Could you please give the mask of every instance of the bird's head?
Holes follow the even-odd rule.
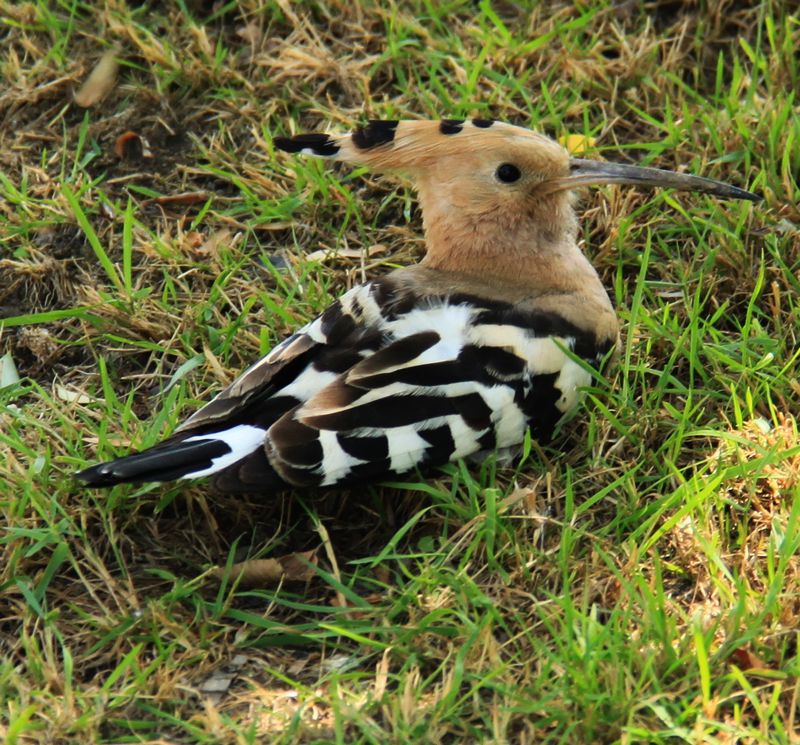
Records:
[[[500,266],[506,274],[529,258],[541,258],[543,263],[574,249],[577,225],[572,207],[572,189],[591,184],[622,183],[704,192],[727,198],[757,200],[757,195],[715,180],[650,168],[574,158],[554,140],[527,129],[491,120],[474,119],[470,120],[416,121],[375,120],[350,134],[311,134],[274,138],[275,145],[286,151],[330,158],[367,167],[376,172],[403,173],[411,178],[419,194],[426,233],[427,265],[454,270],[478,273],[497,271]]]

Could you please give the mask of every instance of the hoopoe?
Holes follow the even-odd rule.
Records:
[[[426,254],[421,262],[350,289],[318,317],[287,338],[181,425],[170,437],[150,449],[85,469],[76,475],[90,486],[105,487],[124,482],[156,482],[212,476],[220,490],[270,493],[288,489],[345,485],[369,479],[380,480],[484,452],[519,447],[529,429],[535,438],[546,440],[559,420],[574,407],[591,378],[586,366],[598,366],[618,342],[618,321],[597,273],[578,246],[573,190],[583,185],[617,183],[704,192],[726,198],[759,200],[755,194],[715,180],[655,169],[573,158],[555,141],[526,129],[486,119],[431,121],[373,121],[349,134],[303,134],[273,141],[282,150],[363,165],[377,172],[404,173],[412,179],[422,208]]]

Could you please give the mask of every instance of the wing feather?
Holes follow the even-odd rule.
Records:
[[[375,318],[366,318],[359,296],[369,296],[373,290],[370,283],[352,289],[332,304],[317,318],[283,341],[264,357],[252,365],[227,387],[180,426],[176,432],[214,429],[222,422],[251,417],[257,405],[270,405],[264,403],[274,396],[282,398],[287,405],[284,410],[304,401],[332,381],[335,375],[350,368],[380,345],[379,335],[375,331]]]
[[[317,475],[319,485],[344,483],[372,476],[402,474],[420,466],[435,465],[485,449],[522,441],[528,417],[521,407],[526,363],[503,349],[482,350],[462,345],[465,328],[451,328],[438,331],[427,329],[388,344],[277,421],[268,432],[268,450],[271,463],[289,480]],[[455,335],[460,341],[441,338],[446,334]]]
[[[423,297],[382,323],[383,345],[275,422],[267,433],[269,461],[287,480],[324,486],[404,473],[420,466],[434,465],[489,449],[520,445],[529,426],[539,439],[546,439],[566,410],[576,402],[579,388],[589,382],[589,375],[566,351],[575,347],[578,332],[566,327],[550,328],[551,319],[541,314],[526,314],[512,306],[495,303],[489,307],[476,298]],[[596,355],[596,345],[582,335],[580,345]]]

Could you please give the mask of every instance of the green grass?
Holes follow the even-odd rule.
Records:
[[[797,739],[797,619],[800,608],[800,442],[797,431],[800,306],[800,121],[798,114],[800,23],[782,4],[571,3],[279,3],[273,2],[132,4],[34,1],[0,6],[0,286],[0,359],[9,354],[22,379],[0,390],[0,732],[7,743],[511,742],[516,743],[792,743]],[[584,194],[581,202],[582,236],[624,323],[617,365],[588,392],[586,404],[547,449],[532,443],[513,464],[452,465],[425,480],[283,499],[214,495],[204,484],[84,490],[70,476],[87,463],[155,443],[243,368],[354,283],[417,260],[423,251],[419,214],[406,184],[275,153],[271,136],[331,126],[342,130],[367,117],[491,116],[561,135],[594,137],[597,156],[694,171],[764,192],[757,205],[615,187]],[[317,561],[280,585],[250,584],[233,571],[234,562],[305,552]],[[113,45],[119,50],[120,79],[102,103],[82,111],[71,98],[101,55]],[[153,157],[116,157],[113,144],[126,129],[142,134]],[[227,669],[230,687],[214,696],[204,686]],[[153,201],[184,192],[203,192],[193,204]]]

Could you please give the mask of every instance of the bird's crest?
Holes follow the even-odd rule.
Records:
[[[524,151],[527,158],[534,156],[561,161],[566,169],[567,152],[551,139],[527,129],[490,119],[473,118],[469,119],[445,119],[440,121],[418,120],[371,120],[351,133],[341,134],[302,134],[291,137],[275,137],[274,144],[284,151],[334,159],[353,164],[363,164],[376,171],[412,171],[452,157],[462,159],[476,156],[496,148],[512,153],[516,149]]]

